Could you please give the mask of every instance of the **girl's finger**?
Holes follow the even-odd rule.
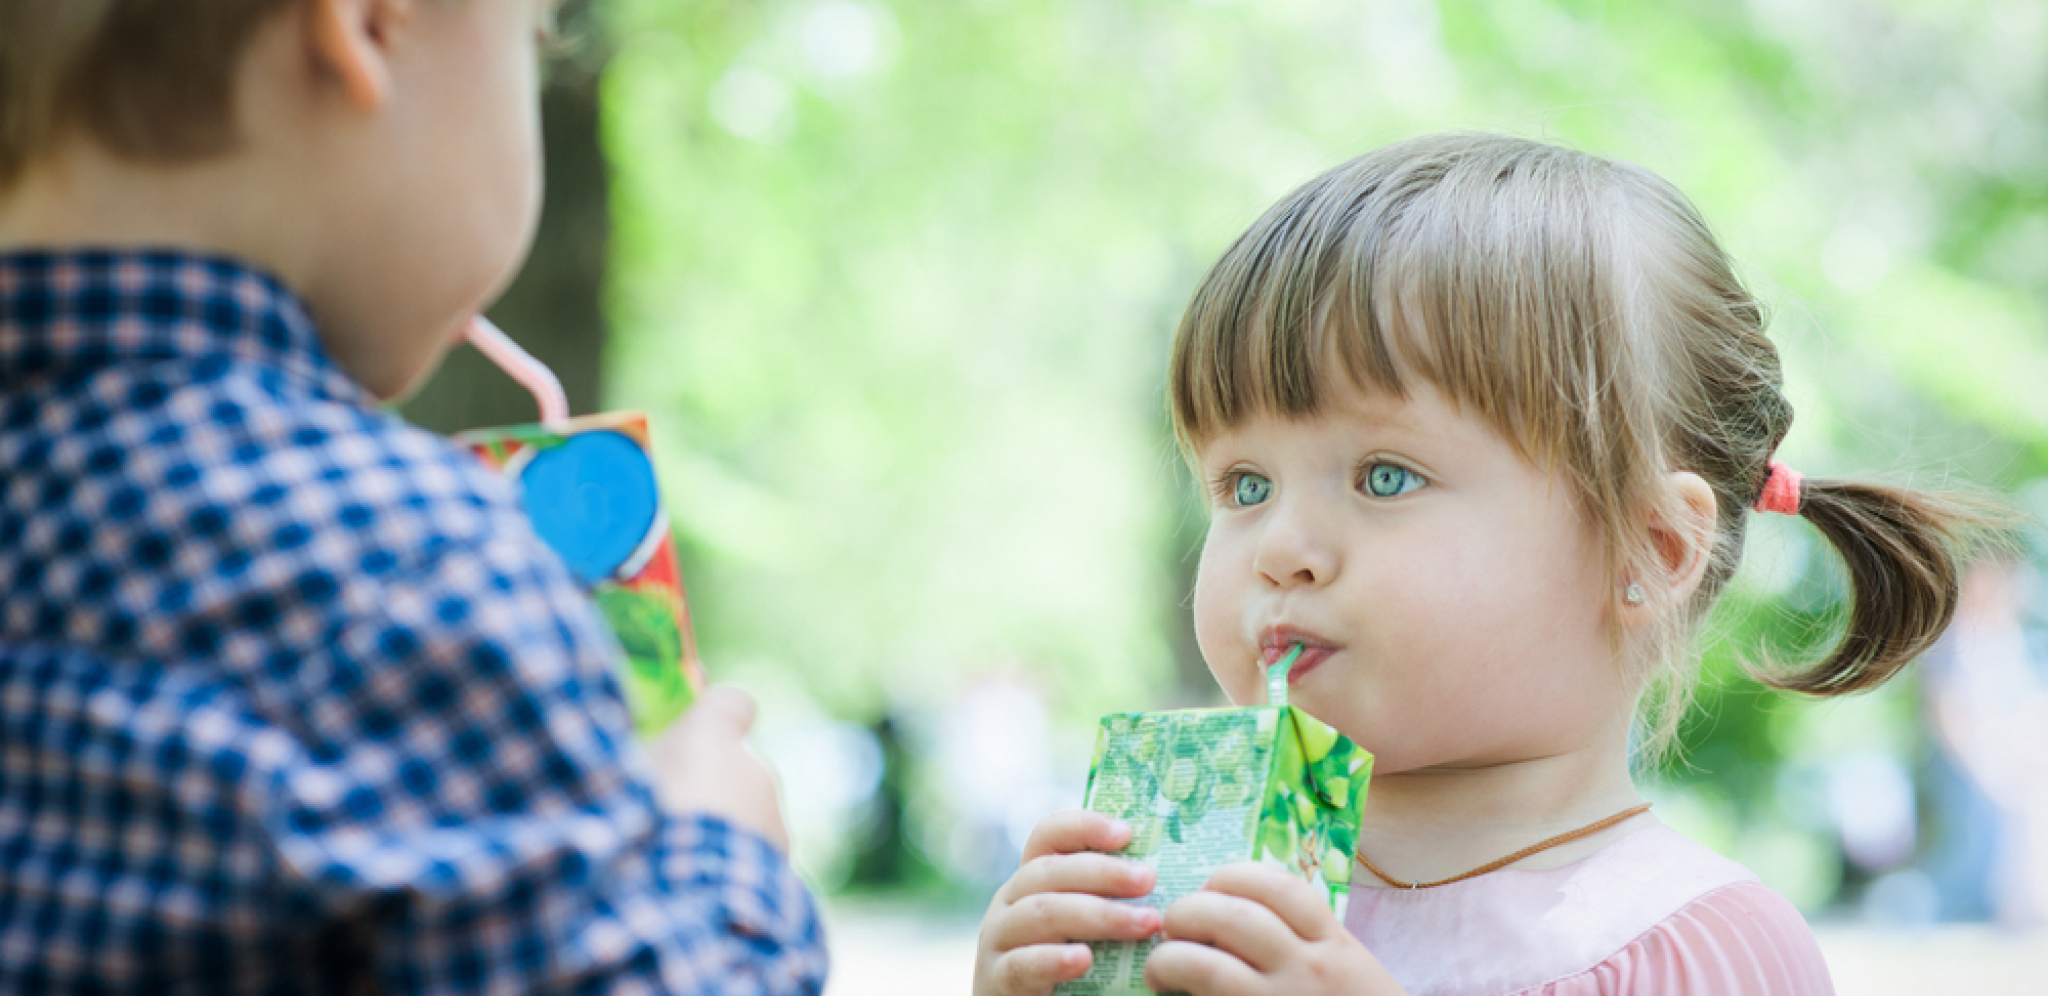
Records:
[[[984,934],[991,949],[1004,953],[1024,946],[1100,940],[1135,941],[1150,937],[1161,928],[1162,918],[1156,909],[1074,893],[1042,893],[1028,896],[989,915],[993,922],[984,924]]]
[[[1179,992],[1197,996],[1266,996],[1261,976],[1245,963],[1227,953],[1202,944],[1182,941],[1168,941],[1154,948],[1148,957],[1145,974],[1146,985],[1156,992]]]
[[[1128,823],[1102,814],[1084,810],[1065,810],[1048,815],[1035,826],[1023,849],[1021,860],[1027,862],[1042,855],[1085,851],[1112,852],[1122,849],[1130,840],[1132,829]]]
[[[1237,896],[1208,891],[1197,891],[1175,902],[1166,912],[1163,929],[1169,939],[1206,945],[1220,950],[1260,972],[1274,972],[1301,942],[1294,932],[1276,913],[1253,901]]]
[[[1012,903],[1028,895],[1052,892],[1081,893],[1116,898],[1139,898],[1150,893],[1156,877],[1153,869],[1138,863],[1094,853],[1046,855],[1027,862],[999,890],[998,897],[1001,902]]]
[[[995,985],[994,992],[986,996],[1046,996],[1057,984],[1077,978],[1086,973],[1092,964],[1091,952],[1085,944],[1049,944],[1035,945],[1006,952],[999,957],[991,974]]]
[[[1275,913],[1295,935],[1309,942],[1321,941],[1345,929],[1337,921],[1326,896],[1306,881],[1278,868],[1246,862],[1227,865],[1215,872],[1204,886],[1204,890],[1248,899]]]

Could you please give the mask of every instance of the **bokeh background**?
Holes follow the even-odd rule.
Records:
[[[545,98],[549,207],[529,266],[493,317],[564,376],[576,410],[646,409],[704,654],[715,677],[748,685],[764,702],[761,743],[783,771],[800,866],[830,901],[842,970],[833,992],[965,992],[974,918],[1038,816],[1078,801],[1099,712],[1215,702],[1189,631],[1185,601],[1204,521],[1164,419],[1163,360],[1180,309],[1208,263],[1271,201],[1321,170],[1380,143],[1446,127],[1510,131],[1646,164],[1696,199],[1771,310],[1798,416],[1783,453],[1809,474],[1989,488],[2048,510],[2048,3],[2009,0],[571,0]],[[1664,819],[1755,869],[1821,926],[1844,993],[1910,985],[1914,971],[1989,965],[2039,984],[2048,952],[2048,591],[2036,581],[2042,543],[1974,572],[1957,631],[1920,666],[1874,694],[1821,704],[1766,691],[1743,676],[1742,661],[1821,647],[1843,602],[1840,570],[1803,522],[1757,521],[1744,566],[1705,639],[1706,678],[1678,761],[1646,776]],[[531,402],[477,357],[458,353],[405,413],[443,431],[532,420]]]

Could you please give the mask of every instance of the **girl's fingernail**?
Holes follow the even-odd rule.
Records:
[[[1109,822],[1109,828],[1113,834],[1121,834],[1130,831],[1130,826],[1127,821],[1117,818],[1111,818]]]

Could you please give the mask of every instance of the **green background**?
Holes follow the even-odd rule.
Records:
[[[1797,417],[1783,456],[1811,475],[1981,485],[2022,495],[2048,462],[2048,59],[2048,5],[2022,0],[1670,0],[1666,2],[1187,0],[604,0],[570,5],[571,51],[558,59],[549,98],[550,212],[527,274],[494,314],[567,376],[576,406],[647,409],[705,657],[714,676],[754,686],[769,706],[764,725],[862,730],[887,763],[878,793],[819,823],[799,852],[824,887],[948,895],[987,886],[945,843],[958,820],[932,762],[947,709],[989,674],[1036,691],[1046,710],[1052,769],[1078,786],[1097,713],[1215,700],[1188,631],[1185,598],[1203,521],[1165,427],[1162,364],[1178,312],[1209,261],[1273,199],[1322,169],[1378,144],[1432,129],[1481,128],[1552,140],[1649,165],[1693,196],[1771,309]],[[1924,775],[1928,748],[1911,673],[1872,697],[1818,705],[1764,692],[1741,676],[1741,655],[1818,646],[1840,598],[1838,577],[1802,522],[1759,521],[1744,570],[1707,634],[1707,675],[1682,761],[1658,777],[1665,818],[1752,865],[1808,909],[1847,908],[1873,874],[1844,860],[1807,791],[1837,757],[1882,755]],[[441,429],[526,419],[520,400],[471,358],[458,357],[408,412]],[[1943,818],[1921,794],[1921,853],[1935,845]]]

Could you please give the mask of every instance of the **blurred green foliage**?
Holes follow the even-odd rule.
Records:
[[[997,668],[1034,675],[1080,738],[1096,713],[1209,694],[1187,638],[1183,598],[1202,524],[1162,415],[1163,356],[1180,308],[1209,261],[1272,200],[1321,169],[1380,143],[1432,129],[1484,127],[1553,140],[1649,165],[1693,195],[1772,309],[1798,417],[1785,454],[1809,473],[2014,487],[2048,468],[2048,6],[2031,0],[1211,0],[611,0],[601,9],[615,54],[603,80],[605,142],[614,172],[608,401],[650,410],[708,660],[722,676],[791,676],[831,711],[864,722],[892,709],[935,708],[967,676]],[[1770,820],[1787,751],[1826,748],[1825,716],[1911,717],[1910,683],[1863,705],[1812,706],[1760,690],[1739,663],[1761,650],[1796,656],[1825,642],[1837,585],[1803,524],[1760,526],[1747,567],[1715,620],[1686,762],[1670,770],[1706,831]]]

